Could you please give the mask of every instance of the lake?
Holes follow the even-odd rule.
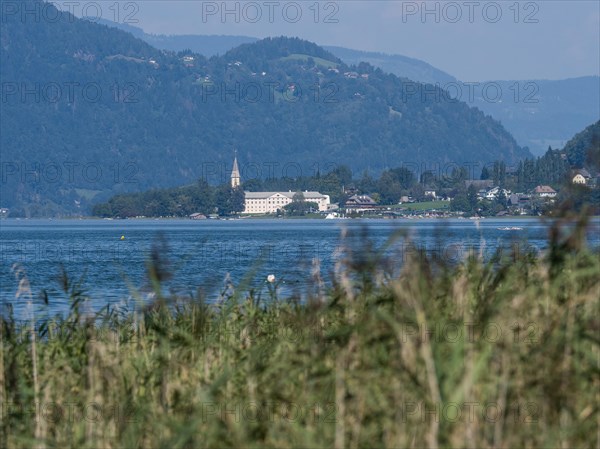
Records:
[[[411,238],[411,243],[400,238],[389,252],[398,268],[409,254],[419,248],[444,259],[455,262],[461,260],[472,250],[489,257],[499,247],[507,247],[517,241],[521,250],[544,251],[549,222],[533,218],[514,219],[454,220],[291,220],[285,219],[201,220],[17,220],[9,219],[0,221],[0,298],[4,304],[11,304],[17,316],[24,314],[27,300],[14,298],[18,287],[12,267],[17,264],[23,267],[30,283],[33,301],[37,309],[53,314],[68,311],[69,299],[61,290],[58,279],[62,266],[74,281],[81,280],[91,308],[97,310],[108,303],[116,305],[131,304],[134,291],[144,298],[150,292],[146,275],[146,264],[153,244],[161,243],[160,252],[168,261],[168,270],[174,275],[165,285],[165,290],[184,296],[194,294],[200,289],[209,299],[217,297],[229,278],[237,286],[243,281],[260,290],[266,288],[266,276],[273,274],[284,292],[300,291],[310,283],[314,259],[319,259],[322,277],[327,280],[339,256],[338,248],[342,228],[350,235],[347,244],[359,252],[364,250],[365,232],[377,248],[397,232],[406,232]],[[594,247],[600,246],[600,221],[594,218],[588,237]],[[49,304],[45,307],[39,293],[45,290]],[[506,227],[519,227],[523,230],[500,230]]]

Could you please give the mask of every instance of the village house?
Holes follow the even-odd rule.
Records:
[[[499,187],[495,187],[491,189],[487,191],[486,191],[482,198],[484,198],[491,201],[496,200],[500,195],[502,193],[504,194],[505,198],[507,198],[511,195],[511,191],[506,189],[502,189]]]
[[[539,197],[542,198],[552,198],[556,197],[557,193],[552,187],[545,185],[539,185],[541,186],[537,186],[534,190],[534,194]]]
[[[428,189],[424,191],[424,195],[425,197],[429,197],[434,200],[437,199],[436,191],[434,190]]]
[[[592,178],[590,174],[587,170],[583,169],[578,169],[580,170],[575,170],[572,175],[572,183],[575,184],[585,185],[589,183]]]
[[[508,205],[512,207],[514,212],[524,215],[530,211],[532,206],[531,197],[530,195],[522,193],[514,193],[516,194],[511,194],[509,198]]]
[[[354,195],[348,199],[345,204],[345,208],[347,213],[354,212],[361,212],[378,209],[377,203],[368,195]]]
[[[353,185],[349,185],[351,186],[344,186],[342,187],[343,193],[349,196],[351,196],[355,195],[359,193],[358,189]]]
[[[183,62],[186,67],[193,67],[194,65],[195,58],[192,56],[183,56],[182,59]]]
[[[509,197],[509,204],[512,206],[521,206],[529,203],[531,199],[532,198],[528,195],[523,193],[514,193],[516,194],[511,194]]]

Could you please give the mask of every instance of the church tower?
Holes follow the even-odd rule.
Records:
[[[239,187],[241,183],[241,179],[237,161],[237,157],[235,154],[234,158],[233,167],[231,174],[231,187],[235,189]]]

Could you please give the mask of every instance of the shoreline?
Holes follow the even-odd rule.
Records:
[[[73,217],[33,217],[29,218],[13,217],[0,218],[0,222],[7,221],[30,221],[34,220],[47,221],[55,221],[59,220],[64,221],[184,221],[201,222],[228,221],[253,220],[281,220],[285,221],[290,220],[298,221],[307,220],[325,220],[325,216],[319,217],[312,216],[308,217],[278,217],[267,215],[261,216],[223,217],[197,220],[187,217],[139,217],[117,218],[105,218],[89,216]],[[511,221],[515,220],[546,219],[555,219],[558,218],[546,215],[514,215],[498,217],[481,217],[478,219],[467,217],[437,217],[433,216],[423,217],[417,215],[390,217],[379,216],[368,216],[337,218],[326,221],[333,221],[331,222],[353,220],[384,220],[388,221],[401,220],[468,220],[472,221],[485,220],[502,220]],[[600,219],[600,214],[590,216],[591,219]]]

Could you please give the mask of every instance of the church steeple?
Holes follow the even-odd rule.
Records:
[[[231,174],[231,187],[235,189],[236,188],[240,186],[241,182],[240,172],[239,171],[237,159],[237,151],[235,151],[233,166],[233,168]]]

